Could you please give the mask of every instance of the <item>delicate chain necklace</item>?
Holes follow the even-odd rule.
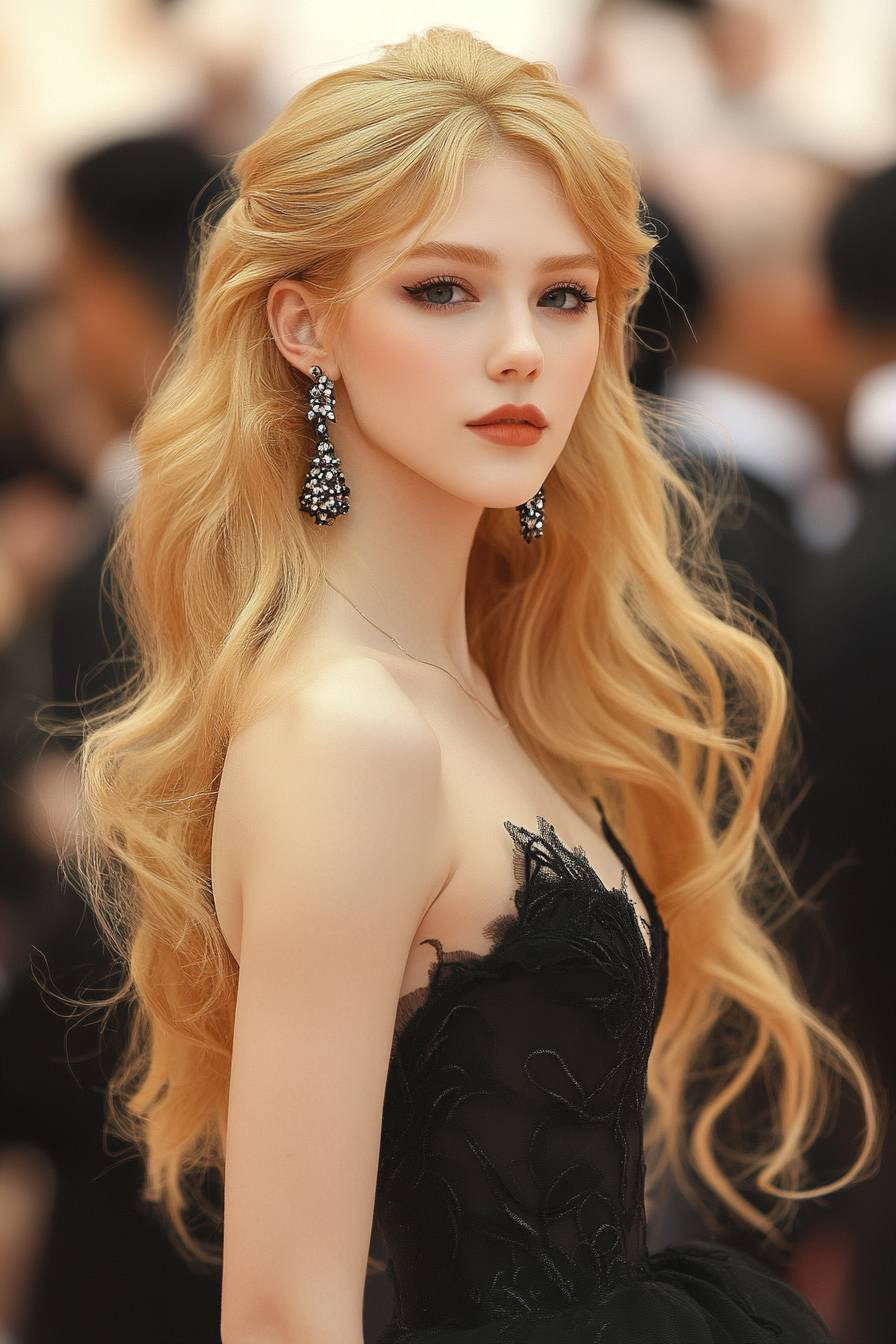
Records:
[[[392,635],[374,622],[340,589],[331,583],[329,579],[325,579],[326,583],[335,591],[341,595],[364,619],[387,637],[408,657],[414,660],[436,668],[444,672],[453,679],[469,698],[475,701],[489,716],[503,727],[509,727],[509,721],[496,715],[476,696],[448,669],[412,654]]]

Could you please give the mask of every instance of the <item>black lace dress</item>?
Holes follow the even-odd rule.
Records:
[[[697,1239],[647,1253],[642,1126],[648,1058],[667,988],[667,933],[654,898],[595,800],[606,836],[641,895],[651,923],[640,920],[625,885],[608,889],[593,870],[580,846],[566,848],[547,821],[538,817],[539,834],[505,821],[514,843],[515,908],[487,926],[488,953],[444,952],[437,939],[428,984],[400,999],[385,1095],[375,1210],[395,1295],[395,1314],[376,1344],[716,1344],[832,1344],[831,1335],[811,1306],[784,1281],[747,1253]]]

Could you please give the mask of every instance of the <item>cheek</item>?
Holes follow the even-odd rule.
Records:
[[[351,349],[358,356],[356,368],[363,362],[365,381],[369,378],[384,388],[394,387],[411,396],[432,387],[431,380],[454,367],[461,352],[460,342],[449,338],[453,318],[435,314],[430,318],[399,301],[373,304],[367,309],[360,308],[353,317],[350,332]]]
[[[420,439],[420,427],[443,407],[462,396],[464,369],[469,378],[469,351],[465,352],[459,339],[446,339],[445,329],[454,325],[453,318],[434,315],[429,326],[419,313],[402,311],[404,306],[378,303],[365,310],[358,306],[345,330],[340,362],[352,388],[352,408],[360,428],[375,437],[402,443],[406,428],[414,440]]]
[[[600,344],[599,329],[596,322],[584,333],[581,340],[571,344],[557,359],[557,380],[566,390],[569,397],[577,407],[585,393],[593,376],[598,360]]]

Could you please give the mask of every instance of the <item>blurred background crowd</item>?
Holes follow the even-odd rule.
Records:
[[[553,62],[602,130],[630,146],[660,242],[632,353],[632,380],[688,412],[684,462],[732,474],[737,495],[718,517],[717,541],[739,596],[754,608],[792,677],[808,774],[779,839],[806,909],[780,932],[816,1001],[854,1036],[887,1106],[896,1082],[890,1007],[896,740],[896,10],[891,0],[504,0],[364,4],[358,0],[35,0],[0,12],[0,703],[0,1344],[204,1344],[218,1339],[219,1271],[186,1265],[139,1197],[140,1161],[104,1134],[104,1081],[121,1046],[123,1024],[72,1017],[58,996],[111,985],[114,974],[81,899],[61,876],[58,858],[70,841],[75,793],[72,762],[81,707],[113,685],[128,646],[100,572],[116,512],[137,481],[130,432],[161,368],[189,285],[190,241],[198,215],[220,195],[228,161],[302,84],[434,22],[467,26],[510,52]],[[840,1344],[884,1344],[896,1330],[896,1164],[889,1135],[875,1176],[799,1211],[792,1255],[782,1262],[743,1226],[727,1225],[726,1238],[756,1253],[812,1300]],[[854,1156],[860,1115],[847,1093],[811,1155],[816,1184],[845,1169]],[[667,1190],[651,1221],[651,1248],[706,1231],[706,1214]],[[392,1310],[386,1274],[369,1276],[364,1325],[372,1340]],[[70,733],[46,732],[45,707]]]

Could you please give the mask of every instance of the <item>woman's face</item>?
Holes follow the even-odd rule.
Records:
[[[350,301],[345,320],[322,367],[336,382],[336,416],[331,439],[345,459],[362,441],[387,454],[444,491],[484,508],[520,504],[536,492],[562,451],[595,366],[600,341],[594,293],[598,278],[597,259],[550,170],[535,161],[505,152],[469,166],[456,207],[413,259],[405,260]],[[503,405],[536,407],[546,423],[540,434],[506,442],[477,433],[468,425]],[[358,254],[349,279],[360,280],[396,253],[412,234]],[[307,372],[315,357],[293,361]]]

